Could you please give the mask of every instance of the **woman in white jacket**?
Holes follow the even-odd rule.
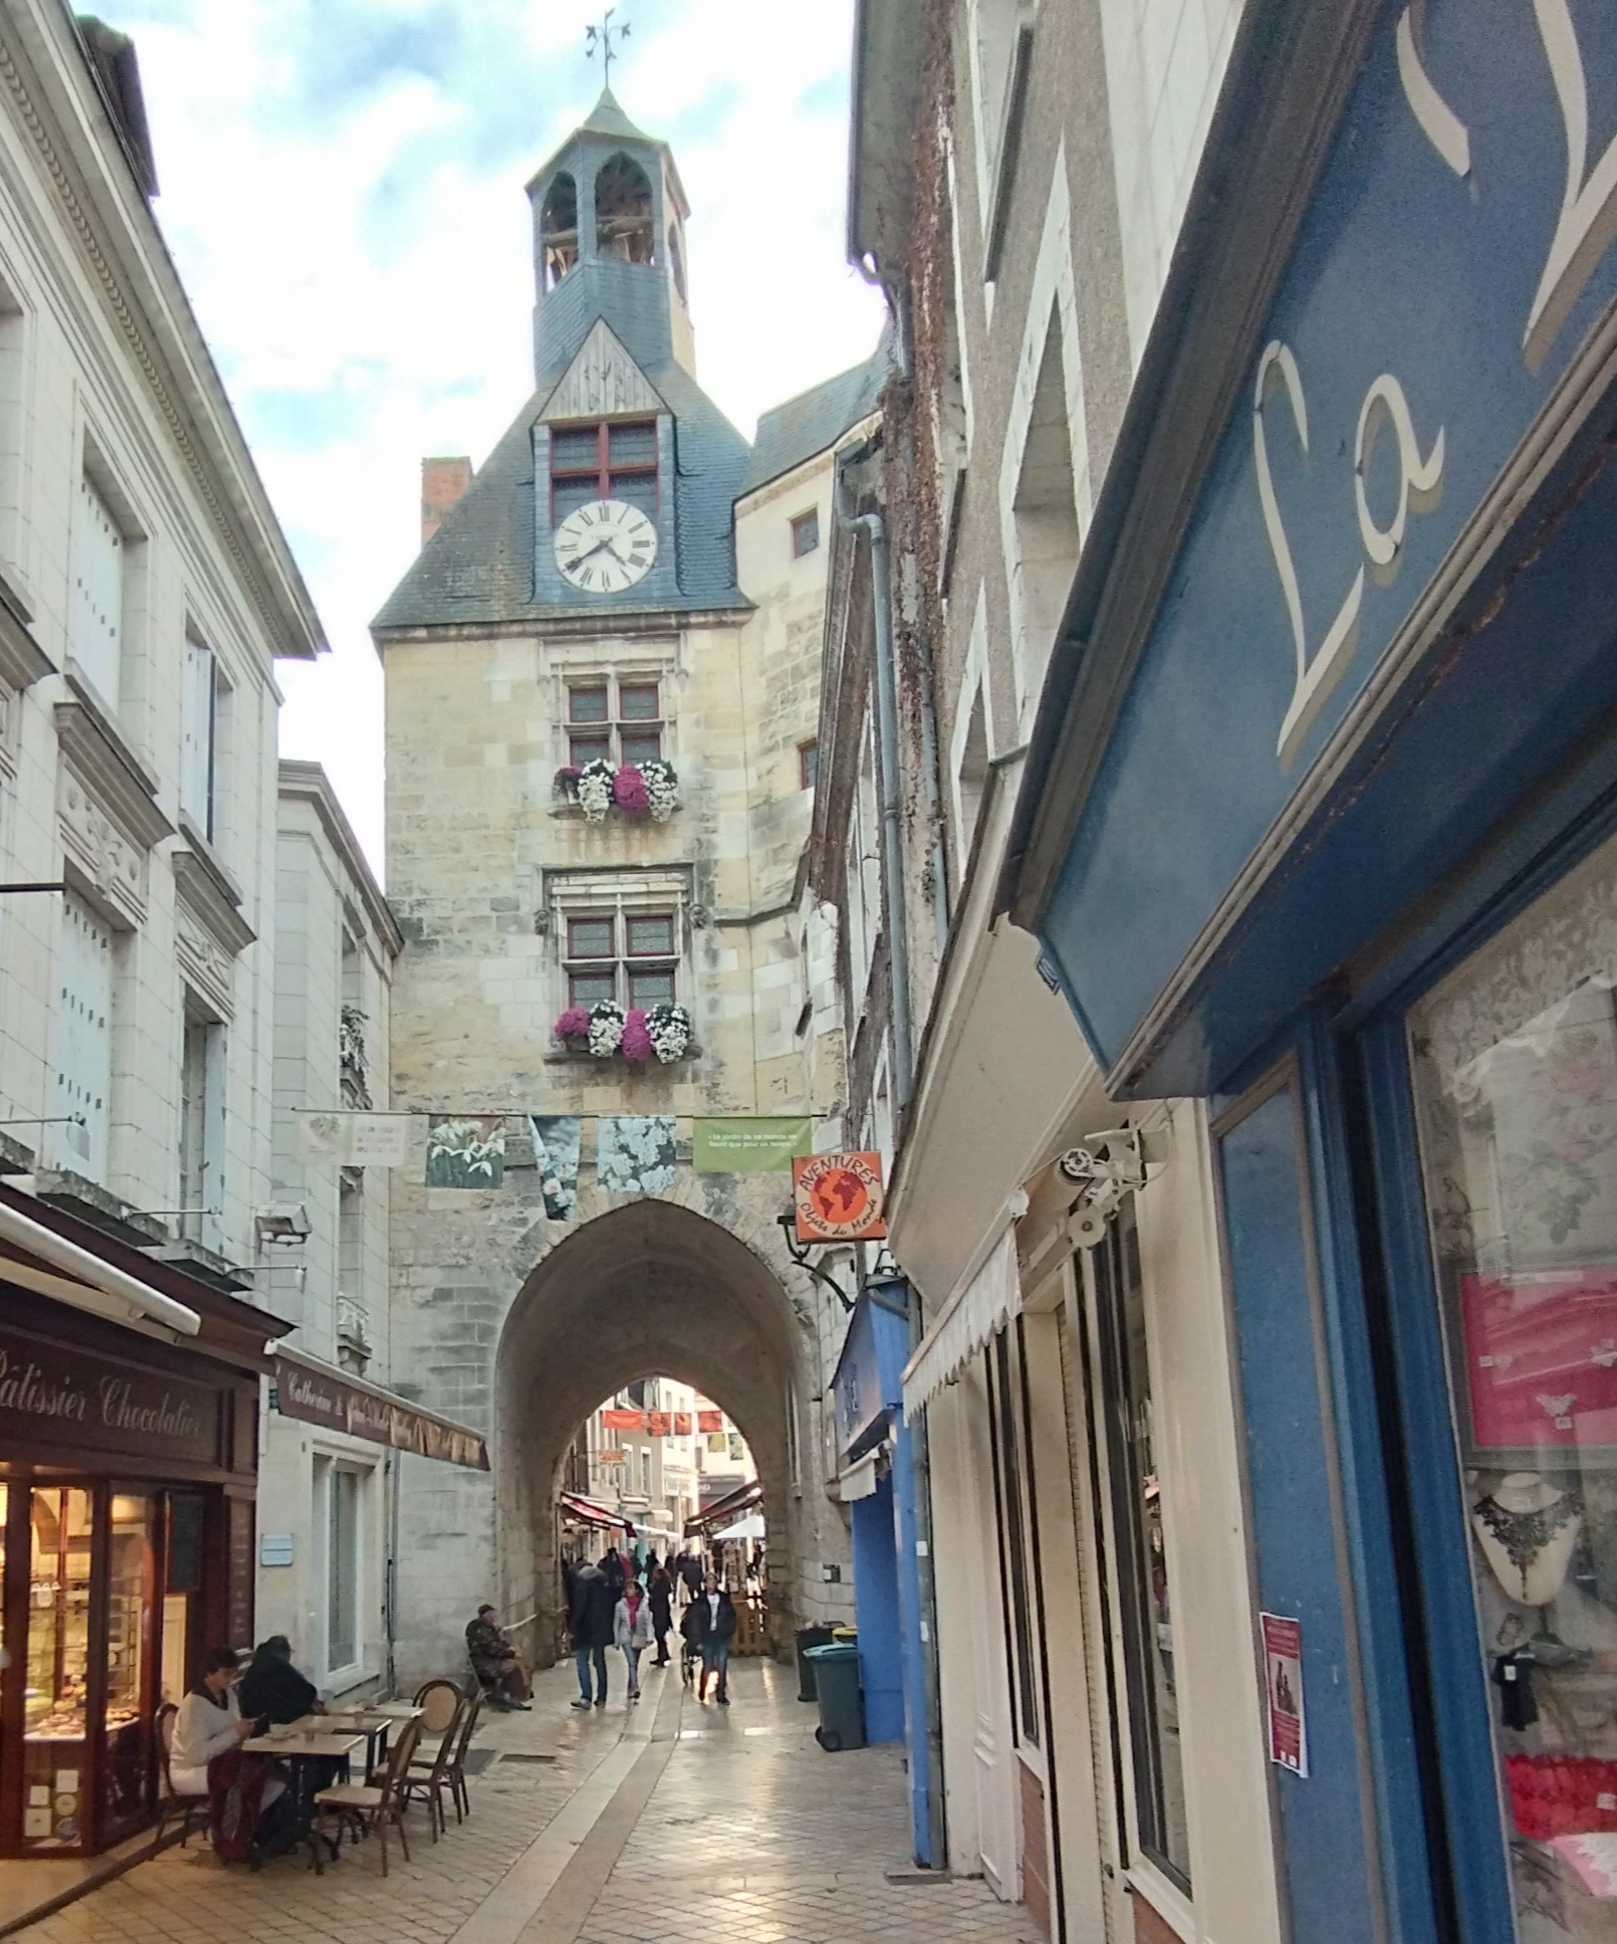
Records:
[[[641,1653],[654,1637],[649,1599],[638,1581],[631,1579],[626,1582],[624,1595],[617,1603],[614,1616],[614,1640],[624,1653],[628,1671],[628,1697],[632,1704],[640,1699],[639,1662]]]
[[[176,1795],[210,1796],[209,1766],[217,1757],[235,1749],[255,1732],[256,1721],[242,1719],[235,1690],[240,1657],[229,1648],[214,1648],[204,1656],[202,1681],[179,1703],[170,1748],[170,1779]],[[285,1782],[272,1772],[263,1775],[256,1822],[261,1829],[264,1813],[285,1791]]]

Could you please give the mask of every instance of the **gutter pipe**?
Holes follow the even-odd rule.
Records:
[[[0,1257],[0,1278],[9,1279],[99,1317],[137,1326],[153,1326],[179,1336],[198,1336],[202,1319],[198,1312],[156,1290],[19,1211],[0,1204],[0,1239],[63,1272],[60,1278]]]

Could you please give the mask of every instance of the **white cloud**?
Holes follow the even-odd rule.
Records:
[[[283,751],[325,763],[373,860],[382,859],[381,674],[366,625],[416,554],[420,457],[449,451],[484,456],[531,391],[532,228],[522,184],[586,111],[601,81],[583,54],[587,0],[105,0],[101,12],[137,39],[162,187],[157,213],[335,648],[318,666],[284,668]],[[624,9],[635,30],[613,75],[614,92],[639,125],[670,140],[693,207],[687,250],[702,379],[719,406],[749,436],[760,410],[867,356],[880,324],[880,303],[843,261],[846,94],[853,0],[789,9],[752,0],[652,0]]]

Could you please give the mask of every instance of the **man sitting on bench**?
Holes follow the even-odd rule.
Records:
[[[495,1706],[524,1709],[530,1706],[531,1678],[525,1665],[520,1661],[497,1623],[496,1608],[485,1603],[466,1628],[466,1640],[473,1669],[490,1702]]]

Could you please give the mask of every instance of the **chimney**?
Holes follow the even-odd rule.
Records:
[[[447,513],[464,493],[472,481],[473,471],[469,457],[424,457],[421,466],[421,543],[424,547],[437,531]]]

